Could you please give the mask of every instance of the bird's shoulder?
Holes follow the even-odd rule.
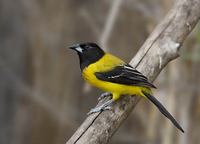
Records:
[[[96,62],[91,64],[82,71],[85,72],[89,72],[87,71],[94,72],[106,72],[113,69],[117,66],[119,65],[123,65],[126,64],[124,61],[117,57],[111,54],[107,53],[104,56]]]
[[[98,67],[99,65],[99,70],[102,72],[108,71],[113,69],[117,66],[121,65],[125,65],[126,63],[121,59],[111,54],[108,53],[107,52],[97,64]]]

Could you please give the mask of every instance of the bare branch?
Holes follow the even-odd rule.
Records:
[[[188,35],[197,23],[200,17],[200,0],[178,0],[161,23],[157,26],[141,48],[130,64],[135,67],[141,72],[148,77],[150,81],[153,81],[168,62],[178,57],[179,56],[178,52],[180,47]],[[108,143],[113,134],[127,117],[136,105],[140,99],[139,97],[135,97],[125,96],[115,105],[114,112],[110,111],[106,111],[99,113],[93,114],[87,117],[87,118],[83,123],[66,144],[104,144]]]

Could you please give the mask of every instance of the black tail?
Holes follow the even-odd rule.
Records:
[[[154,103],[161,113],[167,117],[178,129],[184,133],[184,130],[182,128],[179,124],[173,117],[166,109],[156,98],[148,93],[147,93],[143,91],[142,91],[145,96],[153,103]]]

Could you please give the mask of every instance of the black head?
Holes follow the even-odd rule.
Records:
[[[99,60],[100,58],[104,56],[105,52],[96,44],[95,43],[91,43],[87,42],[89,43],[82,43],[73,45],[68,48],[72,49],[76,51],[79,57],[81,70],[82,70],[90,64],[95,62]]]

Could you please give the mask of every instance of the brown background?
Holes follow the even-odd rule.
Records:
[[[64,144],[78,127],[86,117],[86,114],[96,103],[101,91],[90,87],[82,80],[76,54],[66,48],[67,46],[76,43],[88,41],[96,42],[112,53],[129,62],[155,26],[164,16],[173,4],[173,0],[122,0],[115,18],[116,18],[105,44],[101,42],[104,30],[109,20],[108,17],[112,7],[118,0],[40,0],[1,0],[0,3],[0,144]],[[150,102],[143,100],[140,102],[132,114],[121,127],[111,140],[111,144],[194,144],[200,143],[200,39],[199,25],[197,26],[185,43],[181,52],[181,57],[168,65],[159,76],[155,83],[158,88],[154,92],[157,97],[177,119],[186,131],[183,135],[167,121]]]

